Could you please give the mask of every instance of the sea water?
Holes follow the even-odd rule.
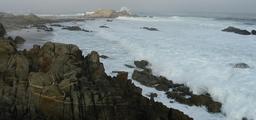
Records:
[[[249,30],[256,29],[255,23],[251,20],[249,25],[247,21],[222,20],[211,18],[189,17],[182,17],[175,16],[171,17],[121,17],[117,18],[112,22],[108,22],[104,19],[99,19],[90,21],[62,23],[64,25],[71,26],[75,25],[95,32],[90,33],[64,30],[55,26],[52,41],[57,42],[76,44],[82,49],[84,54],[86,54],[93,50],[97,51],[102,55],[106,55],[110,57],[109,59],[102,59],[107,73],[113,75],[112,71],[120,70],[129,72],[130,77],[133,70],[124,66],[124,64],[133,65],[133,60],[148,60],[151,64],[154,74],[164,76],[178,83],[183,83],[190,87],[195,94],[208,93],[213,97],[213,99],[222,103],[222,113],[218,114],[209,114],[204,107],[188,106],[176,103],[170,103],[170,99],[167,99],[164,93],[151,88],[146,87],[134,81],[135,84],[143,89],[143,95],[153,92],[159,93],[156,100],[162,102],[167,106],[176,108],[184,112],[196,120],[241,120],[244,116],[250,120],[256,119],[256,52],[256,35],[245,36],[232,33],[222,32],[221,30],[229,26],[233,26]],[[232,64],[243,63],[249,64],[250,68],[246,69],[233,68]],[[140,27],[155,27],[160,31],[148,31]],[[102,25],[106,25],[110,28],[98,28]]]

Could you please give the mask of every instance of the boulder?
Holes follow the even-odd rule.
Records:
[[[108,26],[104,25],[100,26],[98,27],[100,28],[110,28]]]
[[[143,27],[141,28],[147,30],[152,31],[160,31],[156,28],[150,27]]]
[[[233,65],[233,68],[237,68],[244,69],[250,68],[250,66],[248,64],[244,63],[237,63]]]
[[[23,38],[19,36],[16,36],[16,38],[14,40],[15,43],[18,44],[23,44],[26,40]]]
[[[222,31],[227,32],[231,32],[242,35],[251,35],[251,33],[250,32],[246,30],[242,30],[238,28],[230,26],[227,28],[222,30]]]
[[[3,38],[6,33],[6,31],[2,23],[0,23],[0,39],[2,36]]]
[[[142,60],[138,61],[134,61],[135,66],[138,68],[145,69],[149,64],[149,62],[145,60]]]
[[[251,33],[252,35],[256,35],[256,30],[252,30]]]

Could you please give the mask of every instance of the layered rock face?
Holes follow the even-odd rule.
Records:
[[[7,120],[62,120],[60,119],[67,120],[193,120],[178,110],[170,109],[161,104],[148,99],[141,95],[141,89],[134,86],[131,80],[127,79],[128,73],[124,72],[118,73],[117,77],[111,77],[106,74],[98,53],[94,51],[84,57],[81,51],[77,46],[69,44],[54,43],[48,42],[41,47],[35,44],[31,50],[17,51],[14,43],[9,40],[0,40],[0,97],[0,119]]]

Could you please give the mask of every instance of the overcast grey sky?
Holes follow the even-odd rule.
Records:
[[[256,0],[0,0],[0,11],[5,12],[31,13],[42,13],[46,14],[51,13],[70,13],[83,12],[89,10],[100,8],[109,8],[118,9],[125,6],[131,9],[135,12],[152,13],[175,13],[179,12],[183,13],[192,12],[215,12],[238,13],[256,13]]]

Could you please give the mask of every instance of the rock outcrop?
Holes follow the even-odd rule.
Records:
[[[238,28],[230,26],[227,28],[222,30],[222,31],[227,32],[231,32],[242,35],[251,35],[251,33],[250,32],[246,30],[242,30]]]
[[[152,74],[152,70],[148,67],[149,63],[149,62],[145,60],[140,60],[142,61],[135,61],[134,64],[135,64],[137,68],[141,69],[143,70],[137,70],[135,69],[132,75],[132,79],[133,79],[148,87],[152,87],[160,91],[165,91],[168,98],[170,98],[176,100],[177,102],[191,106],[193,105],[200,106],[205,106],[208,110],[209,112],[218,113],[216,112],[221,112],[221,103],[215,101],[211,98],[209,94],[197,95],[193,94],[189,88],[183,84],[176,84],[172,82],[174,81],[169,80],[164,77],[160,76],[156,76]]]
[[[103,65],[100,61],[100,57],[98,53],[93,51],[86,56],[82,56],[82,52],[76,45],[47,42],[41,47],[35,44],[31,50],[17,51],[15,44],[9,40],[0,40],[0,118],[2,120],[25,120],[29,119],[36,120],[193,120],[186,115],[178,110],[170,109],[160,103],[155,102],[146,98],[141,95],[142,90],[134,85],[131,81],[127,79],[129,73],[120,71],[116,77],[111,77],[106,74]]]
[[[96,18],[115,18],[121,16],[132,16],[132,15],[129,11],[125,10],[117,11],[110,9],[99,9],[95,11],[90,14],[86,15],[89,17]]]

